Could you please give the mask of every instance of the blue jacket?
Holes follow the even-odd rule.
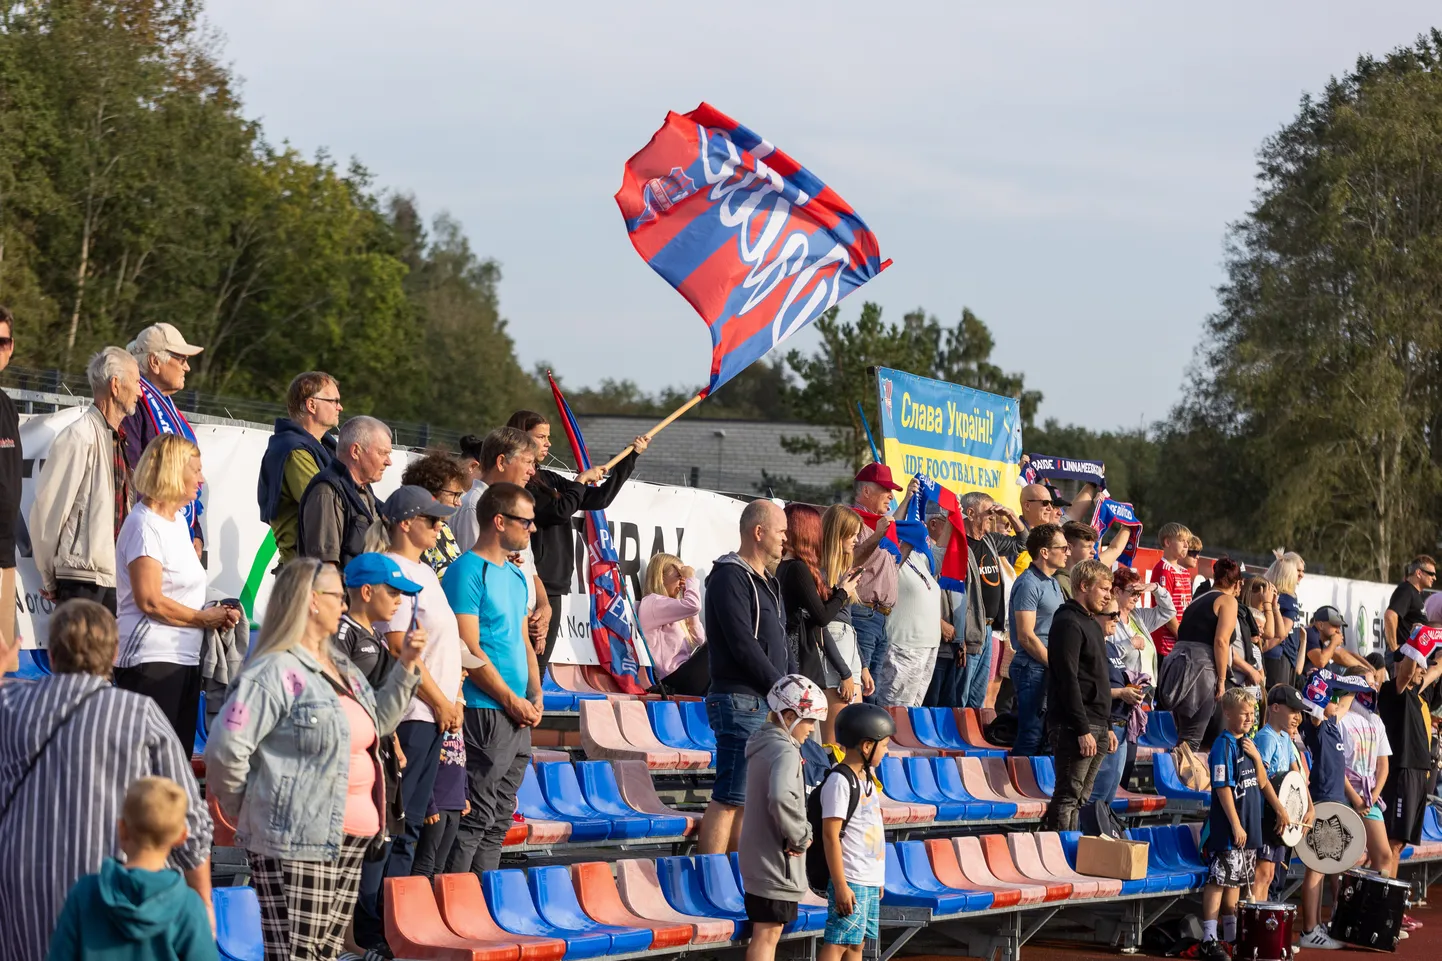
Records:
[[[47,961],[210,961],[219,957],[205,905],[199,895],[186,885],[181,875],[175,870],[152,871],[127,868],[115,859],[106,859],[99,874],[85,875],[72,887],[52,937]]]
[[[278,418],[274,425],[274,431],[262,460],[258,482],[258,504],[262,522],[269,523],[276,518],[281,498],[285,465],[291,453],[298,449],[304,449],[311,453],[319,469],[324,470],[333,458],[333,451],[289,418]]]
[[[236,825],[237,844],[248,851],[285,860],[332,862],[340,856],[349,776],[349,727],[339,696],[309,651],[297,647],[257,658],[242,670],[212,728],[206,749],[207,789]],[[393,733],[420,680],[420,673],[395,664],[377,691],[342,653],[332,648],[332,655],[345,683],[373,720],[379,737]],[[385,784],[375,747],[370,751],[378,773],[374,791],[379,812],[385,813]]]

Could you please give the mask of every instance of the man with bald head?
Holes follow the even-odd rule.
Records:
[[[762,499],[747,504],[740,519],[740,549],[717,559],[706,582],[704,617],[712,687],[705,700],[708,719],[716,737],[716,775],[711,798],[702,823],[697,852],[705,854],[737,849],[747,774],[746,741],[765,723],[767,712],[766,696],[777,680],[791,671],[779,582],[771,572],[781,558],[787,527],[786,515],[774,502]]]
[[[1025,529],[1013,532],[1024,536],[1028,531],[1042,524],[1061,524],[1062,508],[1070,506],[1070,501],[1055,498],[1050,488],[1043,484],[1028,484],[1022,490],[1020,499],[1021,503],[1021,520]],[[1033,562],[1030,553],[1024,550],[1018,554],[1014,564],[1014,573],[1019,576]]]

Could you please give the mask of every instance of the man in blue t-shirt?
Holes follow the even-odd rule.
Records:
[[[1203,851],[1209,856],[1209,874],[1202,896],[1204,938],[1196,954],[1203,961],[1229,961],[1231,955],[1220,941],[1234,941],[1237,906],[1242,889],[1250,889],[1254,876],[1257,850],[1261,843],[1261,791],[1257,780],[1261,761],[1257,748],[1246,735],[1255,720],[1255,704],[1246,687],[1229,689],[1221,701],[1225,729],[1217,736],[1209,755],[1212,796]],[[1222,928],[1219,939],[1219,918]]]
[[[464,645],[462,665],[468,670],[463,686],[465,705],[463,728],[470,812],[462,817],[445,869],[448,873],[495,870],[530,755],[530,728],[540,721],[542,710],[541,684],[535,650],[526,640],[528,590],[525,574],[508,559],[526,546],[534,522],[534,498],[521,486],[501,482],[488,487],[475,507],[480,531],[473,549],[452,562],[442,583]]]
[[[1065,599],[1055,576],[1066,564],[1069,548],[1061,527],[1055,524],[1042,524],[1030,529],[1026,545],[1033,562],[1018,577],[1012,588],[1010,606],[1011,642],[1016,653],[1008,671],[1014,687],[1018,729],[1012,752],[1016,756],[1029,756],[1038,753],[1042,740],[1046,685],[1047,641],[1053,617]]]

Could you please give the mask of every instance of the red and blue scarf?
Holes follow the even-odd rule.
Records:
[[[142,401],[145,413],[155,434],[174,434],[182,436],[198,446],[197,438],[191,426],[172,400],[142,376],[140,380]],[[202,498],[198,497],[186,506],[184,511],[188,528],[194,532],[198,530],[198,522],[203,510]]]

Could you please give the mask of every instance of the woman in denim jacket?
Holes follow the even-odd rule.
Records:
[[[421,678],[416,662],[426,640],[419,629],[407,638],[386,681],[374,692],[362,674],[330,644],[342,614],[343,588],[338,571],[313,559],[298,558],[281,569],[267,607],[263,627],[213,727],[206,751],[208,790],[235,825],[237,841],[247,852],[260,904],[266,959],[333,959],[340,953],[353,911],[363,858],[373,839],[383,831],[385,790],[377,750],[378,737],[392,733]]]

